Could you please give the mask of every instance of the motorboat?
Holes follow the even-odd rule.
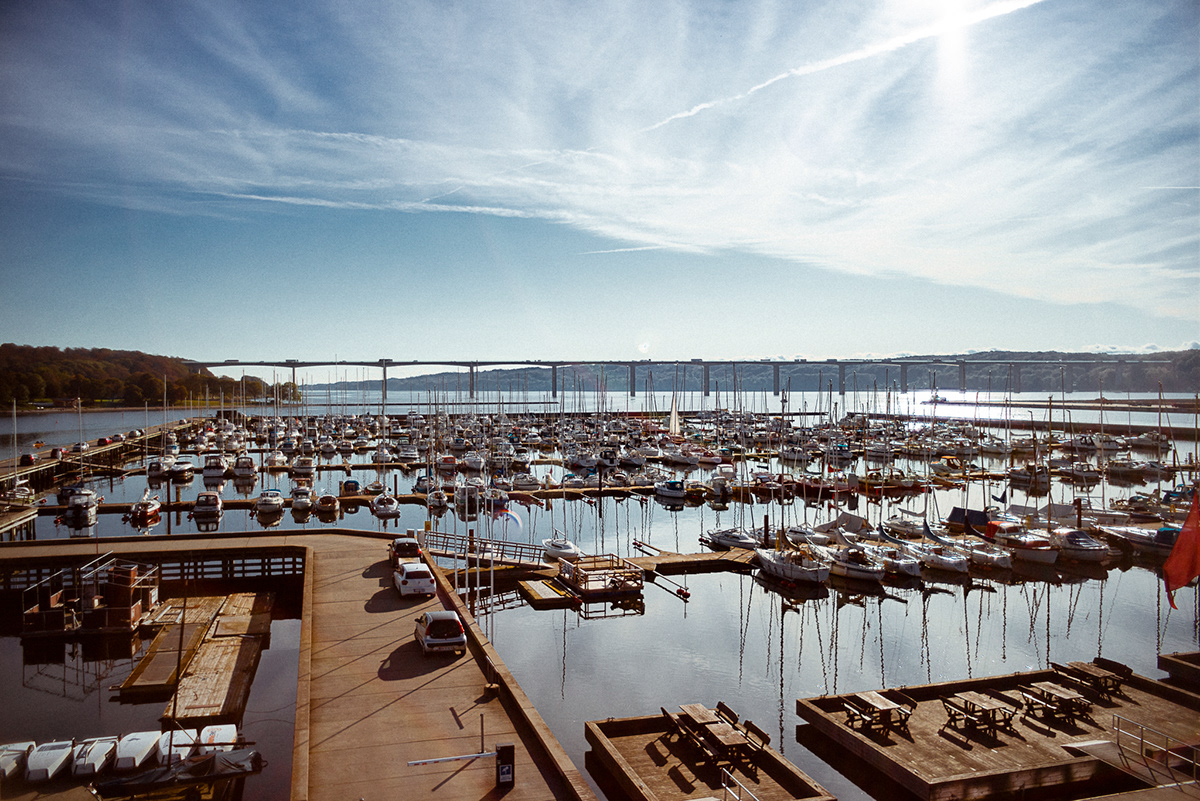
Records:
[[[709,530],[706,534],[710,544],[724,548],[738,548],[753,549],[758,547],[763,543],[742,527],[729,527],[731,528]]]
[[[582,554],[581,550],[560,531],[556,529],[553,536],[542,540],[543,549],[546,556],[549,560],[554,561],[561,559],[572,562],[578,560]]]
[[[36,742],[30,741],[0,744],[0,778],[7,779],[23,771],[29,754],[36,746]]]
[[[400,506],[398,501],[395,497],[388,493],[384,493],[376,496],[371,500],[370,505],[371,511],[373,515],[381,519],[390,519],[398,517],[400,513]]]
[[[194,753],[197,747],[198,732],[194,727],[185,729],[173,729],[161,734],[158,741],[158,764],[167,765],[187,759]]]
[[[756,548],[755,552],[759,560],[761,569],[770,576],[785,582],[808,583],[822,583],[828,580],[831,571],[830,562],[807,548],[792,550],[783,550]]]
[[[113,763],[119,738],[115,736],[107,736],[87,739],[76,744],[73,752],[72,775],[78,777],[85,777],[98,775],[109,767]]]
[[[251,455],[244,453],[236,456],[233,465],[232,471],[235,479],[240,478],[244,479],[252,477],[257,477],[258,470],[253,458]]]
[[[187,481],[193,478],[195,469],[194,465],[189,459],[181,458],[175,461],[170,467],[168,471],[171,480],[177,482]]]
[[[130,510],[130,519],[136,523],[141,522],[147,522],[159,516],[161,509],[161,503],[157,495],[150,496],[148,488],[141,499],[133,504]]]
[[[1108,546],[1097,541],[1084,531],[1070,528],[1057,528],[1050,532],[1049,538],[1051,546],[1059,551],[1059,561],[1063,560],[1085,562],[1096,562],[1103,561],[1108,555]]]
[[[311,479],[315,473],[315,465],[313,456],[301,455],[293,459],[290,469],[290,475],[294,478],[306,478]]]
[[[267,515],[281,513],[285,505],[285,500],[280,490],[276,489],[264,489],[255,503],[255,513],[262,515]]]
[[[1100,526],[1099,530],[1112,543],[1125,550],[1141,553],[1161,558],[1169,556],[1173,548],[1180,529],[1173,526],[1164,526],[1148,529],[1135,526]]]
[[[339,511],[340,505],[338,497],[331,493],[325,492],[317,497],[314,507],[316,512],[320,515],[323,514],[335,514]]]
[[[1059,552],[1052,547],[1048,536],[1029,531],[1018,522],[999,520],[988,521],[986,532],[982,535],[985,539],[1009,550],[1016,559],[1050,565],[1056,562]]]
[[[661,498],[682,499],[686,498],[686,486],[682,480],[674,479],[668,479],[654,483],[655,494]]]
[[[449,506],[449,498],[446,492],[440,489],[435,489],[427,494],[427,504],[430,509],[443,509]]]
[[[182,759],[165,766],[130,776],[117,777],[92,784],[89,789],[100,798],[129,798],[196,784],[206,784],[259,772],[265,763],[258,751],[246,748],[228,751],[204,753]]]
[[[268,469],[273,470],[278,470],[286,468],[288,464],[287,456],[281,450],[277,449],[270,452],[265,459],[265,464]]]
[[[75,740],[64,740],[45,743],[36,746],[27,756],[24,776],[27,782],[43,782],[48,781],[67,768],[73,754]]]
[[[427,494],[434,488],[433,477],[428,474],[422,474],[416,478],[412,488],[413,494]]]
[[[312,508],[314,500],[314,496],[312,488],[307,486],[295,486],[291,491],[291,509],[294,511],[305,511]]]
[[[146,472],[148,480],[156,480],[160,481],[168,476],[169,465],[162,460],[157,458],[147,461]]]
[[[224,454],[216,453],[206,455],[202,469],[202,475],[206,478],[220,479],[225,477],[229,469],[228,460]]]
[[[94,490],[82,488],[69,497],[63,517],[68,526],[79,528],[90,527],[96,523],[99,503],[99,499]]]
[[[542,488],[536,477],[527,472],[515,474],[512,478],[512,486],[514,491],[534,491]]]
[[[223,511],[223,501],[220,494],[214,491],[202,491],[198,495],[192,511],[193,518],[200,520],[215,520],[221,518]]]
[[[135,732],[121,736],[117,745],[114,769],[118,771],[130,771],[140,767],[151,758],[157,754],[159,739],[162,733],[156,730]]]
[[[863,549],[855,547],[809,546],[817,553],[827,559],[830,565],[830,574],[850,579],[877,582],[881,582],[886,574],[884,568],[871,559]]]

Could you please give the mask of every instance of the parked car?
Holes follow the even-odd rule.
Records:
[[[77,442],[72,446],[71,451],[74,453],[82,453],[87,451],[90,447],[89,443],[85,442]]]
[[[436,591],[435,581],[428,567],[420,562],[404,562],[393,572],[393,581],[394,585],[401,596],[412,595],[433,595]]]
[[[19,466],[33,466],[37,460],[36,454],[30,453],[24,453],[19,458]]]
[[[419,561],[421,557],[421,550],[418,540],[413,537],[396,537],[389,545],[389,554],[392,567],[394,568],[405,562]]]
[[[447,610],[441,611],[428,611],[417,617],[414,635],[425,656],[432,652],[466,652],[466,636],[461,620],[456,612]]]

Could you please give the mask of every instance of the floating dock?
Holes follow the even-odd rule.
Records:
[[[1075,797],[1090,789],[1112,792],[1146,786],[1147,782],[1133,778],[1138,771],[1115,766],[1123,754],[1126,762],[1144,760],[1147,753],[1165,753],[1164,745],[1145,747],[1156,737],[1166,737],[1176,747],[1200,743],[1200,696],[1135,674],[1128,677],[1118,692],[1102,695],[1079,688],[1091,710],[1072,718],[1014,715],[1008,725],[989,729],[950,726],[950,710],[943,702],[962,693],[981,693],[1015,711],[1024,707],[1021,690],[1040,682],[1063,682],[1063,676],[1052,669],[888,690],[873,693],[851,693],[797,700],[796,713],[814,727],[817,742],[822,740],[839,756],[835,766],[849,775],[864,763],[920,799],[932,801],[1018,797],[1023,793],[1040,792],[1042,797],[1052,797],[1056,788]],[[903,729],[864,727],[851,710],[865,694],[912,707]],[[1098,659],[1095,668],[1118,669],[1124,666]],[[1140,731],[1141,750],[1131,739],[1130,731]],[[1160,758],[1159,779],[1171,775]],[[1177,774],[1170,782],[1182,781]]]
[[[763,801],[782,799],[812,799],[816,801],[834,801],[834,797],[810,777],[769,746],[769,742],[761,731],[749,738],[756,744],[748,748],[745,757],[722,766],[707,758],[688,738],[675,733],[666,715],[659,715],[585,722],[585,735],[597,764],[588,769],[602,786],[616,784],[625,796],[636,801],[679,801],[683,799],[754,798]],[[737,727],[741,731],[756,731],[752,725]]]

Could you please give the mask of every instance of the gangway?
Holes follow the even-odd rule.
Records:
[[[542,546],[532,544],[480,538],[470,532],[466,534],[455,534],[437,531],[422,531],[417,534],[423,550],[430,555],[447,558],[461,558],[465,556],[468,561],[473,561],[477,564],[490,564],[540,569],[547,567]]]

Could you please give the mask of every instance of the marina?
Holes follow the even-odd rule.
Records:
[[[797,712],[802,699],[837,700],[834,718],[850,739],[913,736],[938,719],[931,747],[950,749],[952,737],[1005,737],[1004,726],[968,727],[984,710],[997,721],[1048,682],[1070,670],[1079,682],[1092,665],[1129,665],[1137,682],[1158,668],[1145,654],[1195,650],[1194,629],[1162,610],[1155,557],[1110,536],[1098,561],[1013,562],[1009,568],[974,564],[959,573],[926,565],[902,577],[830,575],[810,584],[767,572],[763,547],[793,552],[801,538],[843,536],[842,550],[905,510],[938,527],[937,547],[958,547],[951,510],[966,520],[1002,490],[1029,526],[1030,515],[1091,515],[1143,494],[1114,480],[1087,489],[1086,503],[1070,504],[1080,491],[1058,472],[1042,496],[1005,483],[1007,456],[964,455],[975,467],[933,475],[926,458],[896,450],[887,467],[917,480],[892,492],[878,475],[853,488],[842,472],[868,460],[862,427],[842,430],[859,440],[838,470],[789,467],[780,456],[789,434],[764,418],[738,436],[753,448],[717,453],[714,423],[692,414],[686,419],[697,463],[671,465],[667,420],[613,427],[613,467],[593,470],[561,437],[577,424],[549,418],[512,426],[556,438],[517,468],[535,477],[535,488],[503,490],[507,470],[429,470],[429,463],[377,462],[377,437],[365,432],[359,447],[315,457],[337,480],[326,494],[337,502],[332,517],[294,506],[299,479],[267,465],[276,448],[247,429],[243,452],[256,463],[248,484],[226,474],[154,484],[136,463],[90,482],[105,496],[95,524],[76,530],[61,523],[58,503],[16,512],[0,551],[5,591],[19,594],[98,557],[138,562],[176,599],[180,581],[227,582],[226,615],[195,595],[182,631],[176,624],[136,646],[121,696],[187,727],[239,717],[254,701],[246,676],[259,658],[251,639],[262,636],[266,663],[280,643],[298,642],[292,746],[267,753],[264,773],[245,777],[259,797],[327,798],[339,782],[359,782],[357,791],[425,782],[461,798],[493,787],[498,745],[513,742],[517,776],[539,775],[528,797],[620,798],[627,773],[652,786],[653,768],[617,754],[626,735],[673,754],[664,771],[691,784],[681,798],[720,794],[722,774],[775,798],[761,781],[773,772],[747,758],[754,742],[807,779],[811,797],[889,798],[888,781],[922,797],[937,797],[938,776],[881,778],[846,761],[857,750],[843,744],[834,755],[807,733],[818,725]],[[417,691],[418,707],[367,711],[377,694],[443,674],[412,642],[411,611],[456,609],[468,634],[468,653],[445,664],[451,671]],[[437,569],[438,594],[424,601],[394,592],[388,543],[407,530]],[[301,604],[299,641],[280,636],[238,582],[258,582],[260,592],[299,579],[313,590]],[[382,765],[369,748],[348,761],[347,722],[368,743],[412,728],[413,744],[399,748],[411,766]],[[686,666],[688,698],[661,681],[640,686],[630,670],[644,651]],[[680,484],[678,496],[622,477],[619,456],[652,443],[659,451],[636,455]],[[460,487],[483,471],[479,505],[450,502],[442,512],[429,503],[433,482]],[[132,506],[150,488],[164,500],[157,522],[133,521]],[[716,699],[738,722],[707,729],[697,697]],[[226,497],[212,520],[193,514],[198,486]],[[1031,666],[1040,670],[1016,688],[970,685]],[[606,744],[583,721],[637,720]],[[1184,450],[1175,483],[1153,495],[1163,516],[1194,452]],[[472,686],[473,701],[436,701],[455,711],[447,721],[424,705]],[[490,443],[468,418],[444,420],[447,429]],[[1014,764],[995,768],[1007,776],[1027,770],[1037,757],[1012,749]],[[460,709],[483,708],[480,735],[469,737]],[[1034,728],[1066,723],[1031,708]],[[385,488],[398,502],[379,515],[374,501]],[[480,677],[458,687],[459,659]],[[843,459],[832,449],[809,456],[818,464]],[[176,433],[195,452],[193,422]],[[262,505],[268,490],[280,492],[278,512]],[[497,445],[488,445],[485,458],[512,459]],[[888,545],[903,548],[912,536],[901,529]],[[172,600],[161,617],[177,618],[183,609]],[[174,699],[166,699],[180,670],[185,676]],[[1014,690],[1013,706],[988,693]],[[829,436],[811,429],[813,448]]]

